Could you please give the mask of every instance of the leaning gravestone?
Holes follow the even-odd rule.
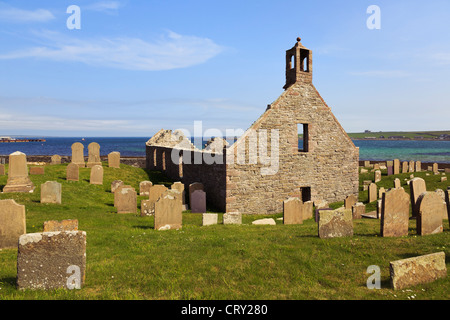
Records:
[[[358,201],[358,197],[354,194],[350,194],[352,195],[347,196],[344,201],[344,207],[347,209],[351,209],[354,204]]]
[[[62,184],[55,181],[48,181],[41,185],[41,203],[61,204]]]
[[[120,152],[115,151],[108,154],[108,166],[111,168],[120,168]]]
[[[87,167],[91,168],[96,165],[97,165],[101,166],[100,151],[100,146],[98,143],[94,142],[93,142],[88,145],[88,158]]]
[[[154,184],[150,181],[141,181],[139,185],[139,195],[141,196],[145,196],[143,195],[149,196],[150,190],[153,185]]]
[[[18,242],[17,269],[17,289],[42,289],[46,290],[59,289],[67,289],[80,288],[84,285],[86,265],[86,232],[82,231],[63,231],[59,232],[49,232],[26,234],[21,235]]]
[[[390,276],[391,284],[394,290],[401,290],[413,286],[432,282],[440,278],[444,278],[447,276],[447,272],[445,260],[445,252],[439,252],[390,262]]]
[[[299,198],[295,197],[291,197],[283,202],[283,223],[287,225],[296,224],[302,224],[303,222],[303,203]]]
[[[53,165],[56,165],[61,164],[61,156],[59,155],[53,155],[51,158],[51,163],[49,164]]]
[[[122,186],[116,190],[114,194],[115,196],[115,206],[117,209],[117,213],[123,214],[124,213],[136,213],[137,211],[137,194],[134,188],[130,187],[126,187]]]
[[[16,200],[9,199],[5,200],[0,200],[0,249],[13,248],[17,248],[18,239],[21,235],[26,233],[26,227],[25,206],[17,204],[15,201]]]
[[[442,217],[446,211],[445,204],[439,194],[435,192],[423,192],[419,197],[417,202],[419,210],[417,218],[417,233],[420,235],[426,235],[439,233],[443,232],[443,224]]]
[[[98,185],[102,185],[103,183],[103,167],[100,165],[95,165],[91,167],[90,178],[90,184]]]
[[[410,192],[412,211],[412,216],[415,217],[417,216],[419,208],[417,202],[419,197],[422,193],[426,192],[426,184],[424,179],[416,177],[411,180],[409,185],[410,187]]]
[[[225,225],[242,224],[242,214],[239,212],[228,212],[223,215],[223,224]]]
[[[329,238],[340,237],[353,236],[353,227],[352,210],[343,207],[335,210],[323,210],[320,212],[318,224],[318,234],[319,238]]]
[[[84,152],[84,145],[78,142],[74,142],[71,147],[72,151],[71,163],[73,163],[79,166],[80,167],[85,167]]]
[[[182,228],[182,205],[180,200],[169,191],[173,191],[169,189],[167,193],[166,191],[158,200],[155,204],[155,230],[168,230],[175,229],[177,230]]]
[[[26,159],[26,155],[23,153],[18,151],[9,155],[9,163],[8,178],[6,186],[2,189],[4,193],[17,192],[33,192],[35,188],[34,184],[30,179],[28,175],[28,171]]]
[[[397,188],[389,190],[383,194],[381,202],[381,215],[380,232],[382,237],[395,237],[406,236],[408,235],[409,217],[410,198],[403,188]]]
[[[202,190],[196,190],[191,193],[191,213],[206,213],[206,193]]]
[[[75,163],[71,163],[67,166],[66,173],[66,180],[69,181],[79,181],[79,165]]]

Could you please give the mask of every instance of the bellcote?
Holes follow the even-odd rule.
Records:
[[[301,38],[299,37],[296,44],[290,49],[286,51],[286,83],[283,88],[286,90],[290,86],[295,83],[312,83],[312,51],[304,47],[301,43]]]

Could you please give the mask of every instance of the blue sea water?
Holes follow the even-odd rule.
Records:
[[[113,151],[119,151],[122,156],[141,157],[145,157],[145,144],[150,137],[97,137],[93,138],[85,137],[83,141],[81,137],[47,137],[45,142],[0,143],[0,155],[8,155],[16,151],[20,151],[28,155],[49,155],[58,154],[64,156],[71,156],[71,145],[75,142],[81,142],[85,147],[84,152],[87,157],[88,151],[88,144],[92,142],[96,142],[100,144],[100,151],[101,155],[106,155]],[[395,159],[406,161],[412,160],[417,161],[427,162],[450,163],[450,141],[425,141],[389,140],[353,140],[354,144],[360,148],[360,160],[376,160],[381,161]]]

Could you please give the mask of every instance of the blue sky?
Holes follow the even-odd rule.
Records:
[[[203,129],[247,129],[284,90],[285,51],[293,46],[298,35],[302,38],[302,44],[313,51],[313,83],[347,132],[380,131],[449,130],[450,120],[450,1],[445,1],[300,1],[229,0],[225,1],[170,0],[158,1],[129,0],[53,1],[0,1],[0,135],[57,136],[135,136],[150,137],[161,128],[193,130],[194,121],[203,121]],[[68,30],[66,21],[72,14],[66,12],[69,5],[78,5],[81,11],[81,29]],[[366,24],[369,5],[377,5],[381,11],[381,28],[370,30]]]

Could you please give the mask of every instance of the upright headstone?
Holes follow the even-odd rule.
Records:
[[[79,142],[74,142],[71,147],[72,151],[71,163],[73,163],[79,166],[80,167],[85,167],[84,150],[84,145]]]
[[[343,207],[335,210],[324,210],[320,212],[318,224],[318,234],[319,238],[325,238],[344,237],[353,235],[353,225],[352,210]]]
[[[218,214],[212,213],[204,213],[202,216],[202,225],[205,226],[214,225],[218,224]]]
[[[361,202],[356,202],[352,207],[352,218],[355,219],[360,219],[363,217],[361,216],[365,214],[365,205]]]
[[[364,167],[369,167],[370,165],[370,161],[366,161],[368,160],[364,161]]]
[[[387,166],[387,175],[389,176],[394,175],[394,170],[393,168],[395,167],[391,166]]]
[[[102,185],[103,183],[103,167],[100,165],[95,165],[91,167],[90,178],[90,184],[98,185]]]
[[[66,289],[81,288],[84,284],[85,280],[86,260],[86,232],[82,231],[63,231],[59,232],[50,232],[26,234],[21,235],[18,242],[17,269],[17,285],[18,289],[42,289],[46,290],[57,289]]]
[[[374,182],[376,183],[380,181],[381,181],[381,171],[379,170],[375,170],[374,175]]]
[[[98,143],[94,142],[93,142],[88,145],[88,158],[87,167],[91,168],[96,165],[102,166],[100,156],[100,146]]]
[[[391,285],[394,290],[402,290],[415,285],[429,283],[441,278],[445,278],[447,276],[447,272],[445,260],[445,252],[438,252],[430,254],[390,262],[390,277]]]
[[[447,210],[447,218],[450,226],[450,190],[446,190],[445,193],[445,199]]]
[[[200,190],[204,191],[204,186],[203,184],[198,182],[195,182],[189,185],[189,200],[192,207],[191,198],[191,194],[196,190]]]
[[[5,165],[4,164],[0,164],[0,175],[5,175]]]
[[[164,185],[153,185],[150,189],[148,202],[146,202],[146,211],[147,209],[146,215],[149,215],[154,214],[155,206],[155,204],[160,197],[168,190]],[[141,216],[142,214],[142,207],[141,209]]]
[[[382,194],[386,192],[385,188],[384,187],[380,187],[380,189],[378,191],[378,198],[380,199],[382,198]]]
[[[48,181],[41,185],[41,203],[61,204],[62,187],[61,183],[59,183],[55,181]]]
[[[197,189],[198,190],[194,190],[191,194],[191,213],[206,213],[206,194],[203,190]]]
[[[381,202],[381,215],[380,232],[382,237],[395,237],[408,236],[409,216],[410,198],[403,188],[394,188],[396,189],[391,189],[384,193]]]
[[[400,163],[399,159],[394,159],[393,165],[394,175],[399,174],[400,172]]]
[[[53,155],[51,158],[51,163],[49,164],[53,165],[56,165],[61,164],[61,156],[59,155]]]
[[[44,175],[45,173],[45,168],[41,166],[39,167],[30,167],[30,175]]]
[[[406,173],[408,172],[409,164],[407,161],[403,161],[405,162],[402,162],[402,173]]]
[[[17,248],[18,239],[21,235],[26,233],[26,227],[25,206],[17,204],[15,201],[16,200],[9,199],[5,200],[0,200],[0,249],[13,248]]]
[[[71,163],[67,166],[66,173],[66,180],[69,181],[79,181],[79,165],[75,163]]]
[[[410,192],[412,211],[412,216],[415,217],[417,216],[419,208],[417,202],[419,197],[422,193],[426,192],[426,184],[424,179],[417,177],[411,180],[409,185],[410,187]]]
[[[438,173],[439,172],[438,169],[438,163],[433,163],[432,168],[433,173]]]
[[[302,224],[303,222],[303,203],[299,198],[295,197],[291,197],[283,202],[283,223],[287,225],[296,224]]]
[[[313,217],[313,201],[305,201],[307,202],[303,202],[303,216],[302,221],[310,219]]]
[[[126,213],[137,213],[137,194],[134,188],[122,186],[116,190],[114,194],[115,196],[115,206],[117,210],[117,213],[121,214]]]
[[[142,196],[149,196],[151,187],[153,186],[153,183],[150,181],[141,181],[139,185],[139,195]]]
[[[422,235],[434,234],[443,232],[443,224],[442,218],[446,210],[445,204],[439,194],[435,192],[423,192],[419,197],[417,202],[419,209],[417,220],[417,234]]]
[[[421,161],[416,161],[415,166],[415,171],[417,172],[421,172],[422,170],[421,165]]]
[[[17,192],[33,192],[35,188],[34,184],[30,179],[28,175],[28,171],[26,159],[26,155],[23,153],[18,151],[9,155],[9,163],[8,178],[6,186],[2,189],[4,193]]]
[[[177,229],[177,230],[182,228],[182,205],[180,200],[175,197],[169,189],[169,192],[166,192],[159,198],[155,204],[155,230],[166,230]]]
[[[172,184],[171,189],[177,190],[181,193],[181,197],[182,201],[183,210],[187,210],[186,204],[185,193],[185,188],[183,183],[179,182],[176,182]]]
[[[120,152],[115,151],[108,154],[108,166],[111,168],[120,168]]]
[[[119,187],[125,184],[124,183],[124,182],[120,180],[114,180],[113,182],[112,180],[111,187],[111,192],[114,193],[117,189]]]
[[[400,188],[401,186],[401,180],[397,178],[395,179],[394,180],[394,188]]]
[[[415,163],[412,159],[409,163],[409,167],[408,171],[410,172],[414,172],[415,167]]]
[[[375,183],[371,183],[368,188],[368,202],[370,203],[377,200],[377,185]]]

